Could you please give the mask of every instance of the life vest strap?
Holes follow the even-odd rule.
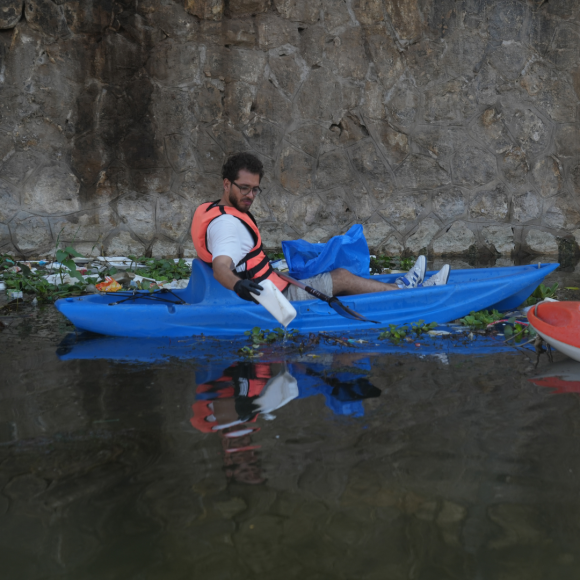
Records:
[[[238,267],[246,263],[250,260],[258,256],[259,256],[262,251],[262,247],[260,244],[260,247],[253,250],[248,253],[245,257],[240,260],[236,266],[237,267]]]
[[[269,261],[266,255],[264,255],[263,259],[257,264],[253,267],[249,269],[245,270],[250,278],[252,278],[260,272],[265,267],[269,265]]]
[[[265,280],[270,277],[270,275],[275,272],[269,263],[268,262],[268,267],[264,274],[263,274],[252,279],[258,283],[259,283]]]

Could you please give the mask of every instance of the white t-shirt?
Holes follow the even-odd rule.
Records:
[[[248,254],[253,249],[255,244],[253,238],[248,229],[239,219],[232,215],[225,214],[213,220],[209,225],[207,231],[207,246],[212,255],[212,262],[216,257],[225,255],[231,258],[233,262],[232,270],[241,271],[246,271],[246,264],[241,265],[239,268],[235,268],[236,264]]]

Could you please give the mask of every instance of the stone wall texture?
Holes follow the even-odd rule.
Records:
[[[243,149],[256,153],[265,163],[264,193],[253,204],[267,248],[280,247],[282,239],[324,240],[362,222],[371,249],[390,254],[429,252],[436,255],[459,255],[476,251],[496,255],[557,253],[562,240],[580,242],[580,2],[568,0],[188,0],[0,0],[0,251],[30,256],[47,254],[59,243],[73,241],[80,251],[110,254],[195,255],[188,231],[195,206],[221,196],[220,168],[226,155]]]

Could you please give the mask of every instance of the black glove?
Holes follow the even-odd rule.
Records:
[[[257,303],[252,294],[260,295],[260,291],[263,291],[263,287],[251,280],[243,279],[236,282],[233,289],[236,294],[241,298],[245,300],[250,301]]]

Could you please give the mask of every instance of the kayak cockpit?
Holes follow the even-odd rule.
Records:
[[[192,263],[192,270],[188,286],[178,294],[189,304],[198,304],[203,302],[205,304],[218,304],[222,305],[239,303],[241,299],[233,292],[222,286],[213,276],[213,270],[199,259],[195,259]]]

